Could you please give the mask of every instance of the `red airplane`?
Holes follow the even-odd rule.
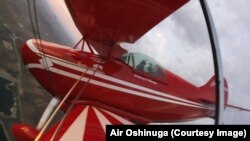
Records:
[[[65,117],[51,128],[47,130],[45,124],[42,129],[38,130],[28,126],[19,124],[13,126],[13,130],[15,137],[18,141],[28,141],[39,140],[43,141],[52,140],[58,140],[62,141],[69,140],[79,141],[96,140],[105,140],[105,125],[110,124],[147,124],[153,122],[177,122],[191,120],[204,117],[213,117],[215,109],[215,84],[213,76],[203,87],[197,87],[185,80],[160,66],[156,61],[146,55],[134,52],[127,52],[120,45],[121,42],[133,43],[143,36],[147,32],[187,2],[187,0],[151,0],[137,1],[125,0],[121,1],[111,0],[65,0],[68,8],[73,18],[76,25],[84,38],[73,48],[68,47],[36,39],[29,39],[22,47],[22,55],[24,63],[33,75],[46,90],[55,97],[61,101],[58,108],[66,112]],[[225,80],[225,105],[227,102],[227,84]],[[82,51],[87,48],[90,52]],[[80,50],[75,48],[82,46]]]

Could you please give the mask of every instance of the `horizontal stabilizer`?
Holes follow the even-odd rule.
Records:
[[[236,109],[242,111],[250,112],[250,109],[248,109],[241,107],[228,104],[227,105],[226,104],[227,108],[231,108]]]

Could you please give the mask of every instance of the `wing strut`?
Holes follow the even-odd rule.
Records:
[[[73,49],[77,49],[79,46],[80,44],[81,46],[80,51],[84,51],[85,44],[86,44],[89,50],[92,54],[96,54],[96,51],[94,51],[91,45],[86,38],[85,40],[83,36],[76,44],[73,48]]]
[[[58,133],[62,126],[62,125],[66,119],[70,112],[74,107],[75,106],[77,101],[80,97],[81,95],[84,91],[88,85],[92,78],[94,76],[97,70],[94,70],[92,74],[90,75],[93,76],[88,79],[88,80],[81,89],[73,100],[70,105],[67,109],[67,112],[66,110],[65,114],[59,123],[51,138],[49,139],[53,141],[56,137]],[[71,88],[72,90],[72,91],[70,90],[68,94],[66,95],[64,99],[66,100],[70,94],[73,90],[75,88],[72,88],[74,87],[78,84],[76,83],[79,83],[83,76],[88,70],[88,69],[84,72],[83,72],[81,76],[77,81],[73,87]],[[97,67],[98,69],[99,65],[99,63]],[[62,105],[64,103],[63,101]],[[60,105],[59,109],[61,107]]]
[[[61,101],[50,117],[45,124],[39,133],[35,140],[35,141],[39,141],[41,137],[44,133],[47,128],[56,114],[60,109],[65,102],[72,92],[76,87],[79,83],[85,73],[84,71],[78,80],[77,80],[65,96]]]

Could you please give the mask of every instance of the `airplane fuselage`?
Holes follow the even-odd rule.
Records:
[[[73,100],[76,104],[84,104],[97,106],[119,114],[133,121],[141,123],[150,122],[172,122],[188,120],[208,116],[213,116],[214,112],[214,106],[212,105],[214,100],[214,92],[208,94],[198,87],[195,86],[167,70],[164,70],[164,75],[160,77],[153,77],[144,72],[135,69],[124,62],[120,59],[105,59],[98,55],[91,53],[82,51],[78,51],[71,48],[43,41],[42,44],[37,44],[35,40],[28,40],[22,48],[23,59],[26,66],[43,87],[54,96],[62,99],[70,90],[76,81],[80,79],[80,82],[72,92],[67,100],[66,105],[72,103]],[[204,101],[210,101],[210,104],[204,104]],[[80,99],[75,99],[78,95]]]

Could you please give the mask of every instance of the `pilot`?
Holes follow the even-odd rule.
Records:
[[[147,69],[149,73],[153,73],[153,67],[151,63],[149,63],[149,67],[148,65]]]
[[[137,67],[138,70],[144,71],[144,68],[146,64],[146,61],[144,60],[143,59]]]

